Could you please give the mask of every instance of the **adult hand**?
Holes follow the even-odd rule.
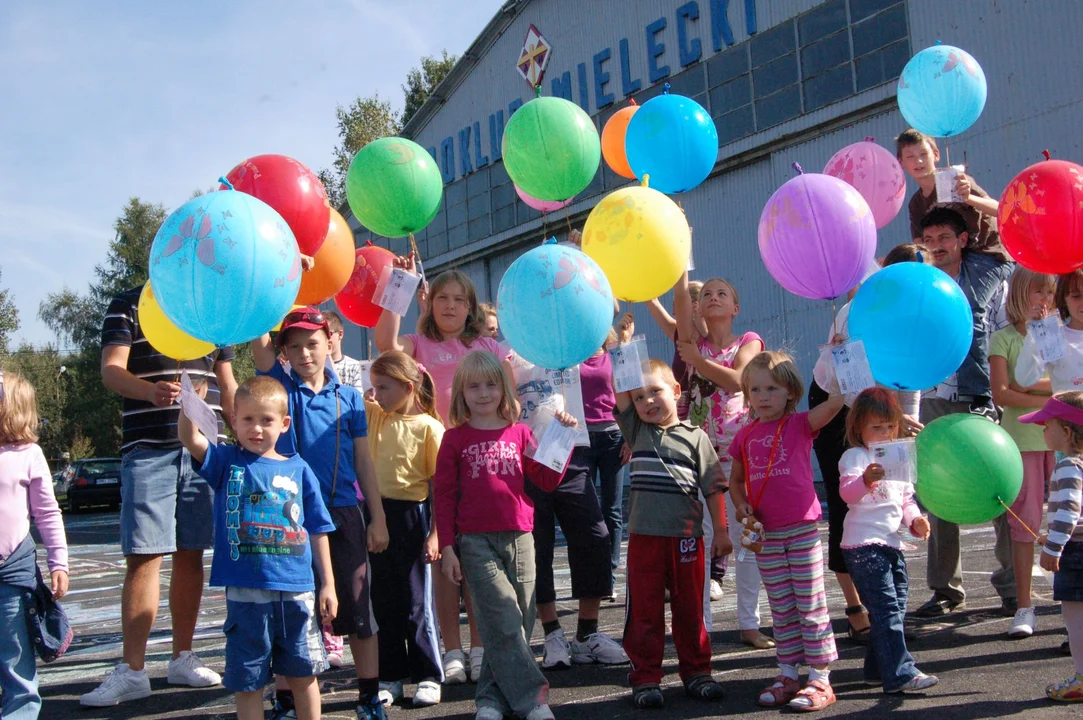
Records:
[[[180,395],[180,384],[171,382],[159,381],[150,386],[145,399],[157,407],[168,407],[175,403]]]
[[[903,415],[902,429],[904,433],[910,436],[916,436],[925,426],[911,415]]]
[[[67,594],[69,586],[69,575],[67,571],[61,570],[55,570],[51,572],[51,589],[54,599],[58,600]]]

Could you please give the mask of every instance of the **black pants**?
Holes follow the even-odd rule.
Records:
[[[390,541],[386,551],[369,556],[373,575],[372,590],[373,609],[379,626],[379,679],[386,682],[402,681],[408,678],[415,683],[425,679],[443,680],[434,610],[431,572],[433,567],[424,561],[424,541],[432,526],[429,504],[384,498],[383,503]]]
[[[609,532],[603,517],[593,482],[597,462],[591,460],[592,448],[576,447],[571,457],[565,477],[554,492],[547,493],[528,482],[527,491],[534,503],[534,536],[536,569],[536,600],[539,605],[556,601],[553,571],[553,560],[555,541],[555,520],[559,520],[561,529],[567,540],[573,599],[608,597],[612,592],[611,546]]]
[[[844,406],[831,422],[822,428],[813,442],[813,446],[823,479],[828,509],[828,568],[835,573],[848,573],[846,562],[841,549],[844,522],[848,509],[847,503],[841,499],[839,461],[847,448],[846,437],[846,418],[849,410]],[[808,397],[810,409],[826,401],[829,395],[813,381],[810,386]]]

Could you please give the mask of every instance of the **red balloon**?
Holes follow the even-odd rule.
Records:
[[[998,229],[1004,247],[1021,265],[1035,272],[1050,274],[1066,274],[1083,267],[1083,166],[1060,160],[1047,160],[1031,166],[1019,174],[1009,183],[1000,200],[998,214]]]
[[[345,287],[335,297],[335,302],[342,315],[358,325],[369,328],[374,327],[384,309],[373,302],[373,297],[384,268],[393,264],[396,255],[385,249],[374,245],[368,240],[366,245],[356,250],[354,270]]]
[[[294,234],[301,253],[313,257],[323,243],[328,231],[330,219],[330,208],[325,189],[316,175],[300,162],[283,155],[268,154],[252,157],[237,166],[225,177],[236,190],[255,196],[269,205],[281,215]]]

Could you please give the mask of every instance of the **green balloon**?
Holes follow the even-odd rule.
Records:
[[[565,99],[554,97],[540,97],[526,103],[511,116],[504,131],[502,143],[502,153],[506,169],[513,182],[526,194],[543,201],[562,201],[570,199],[587,187],[598,170],[601,154],[599,134],[592,120],[580,107]]]
[[[442,178],[434,160],[420,145],[402,137],[385,137],[366,144],[353,158],[346,177],[347,200],[351,210],[360,223],[374,233],[387,237],[402,237],[425,228],[439,211],[443,190]]]
[[[919,434],[916,441],[918,479],[916,485],[916,493],[923,506],[937,518],[960,524],[980,524],[1000,516],[1017,498],[1022,485],[1023,469],[1021,454],[1011,436],[998,425],[982,417],[965,412],[941,417],[926,426]]]

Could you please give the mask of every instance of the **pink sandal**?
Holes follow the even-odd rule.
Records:
[[[805,712],[812,712],[821,710],[836,702],[836,698],[831,685],[818,680],[808,681],[804,688],[800,690],[789,704],[790,709]],[[808,706],[803,703],[797,704],[798,699],[808,698]]]
[[[763,690],[758,697],[758,705],[766,707],[777,707],[785,705],[798,695],[799,687],[799,681],[782,675],[778,675],[774,680],[771,685]],[[768,700],[763,699],[765,695],[770,695],[772,699]]]

